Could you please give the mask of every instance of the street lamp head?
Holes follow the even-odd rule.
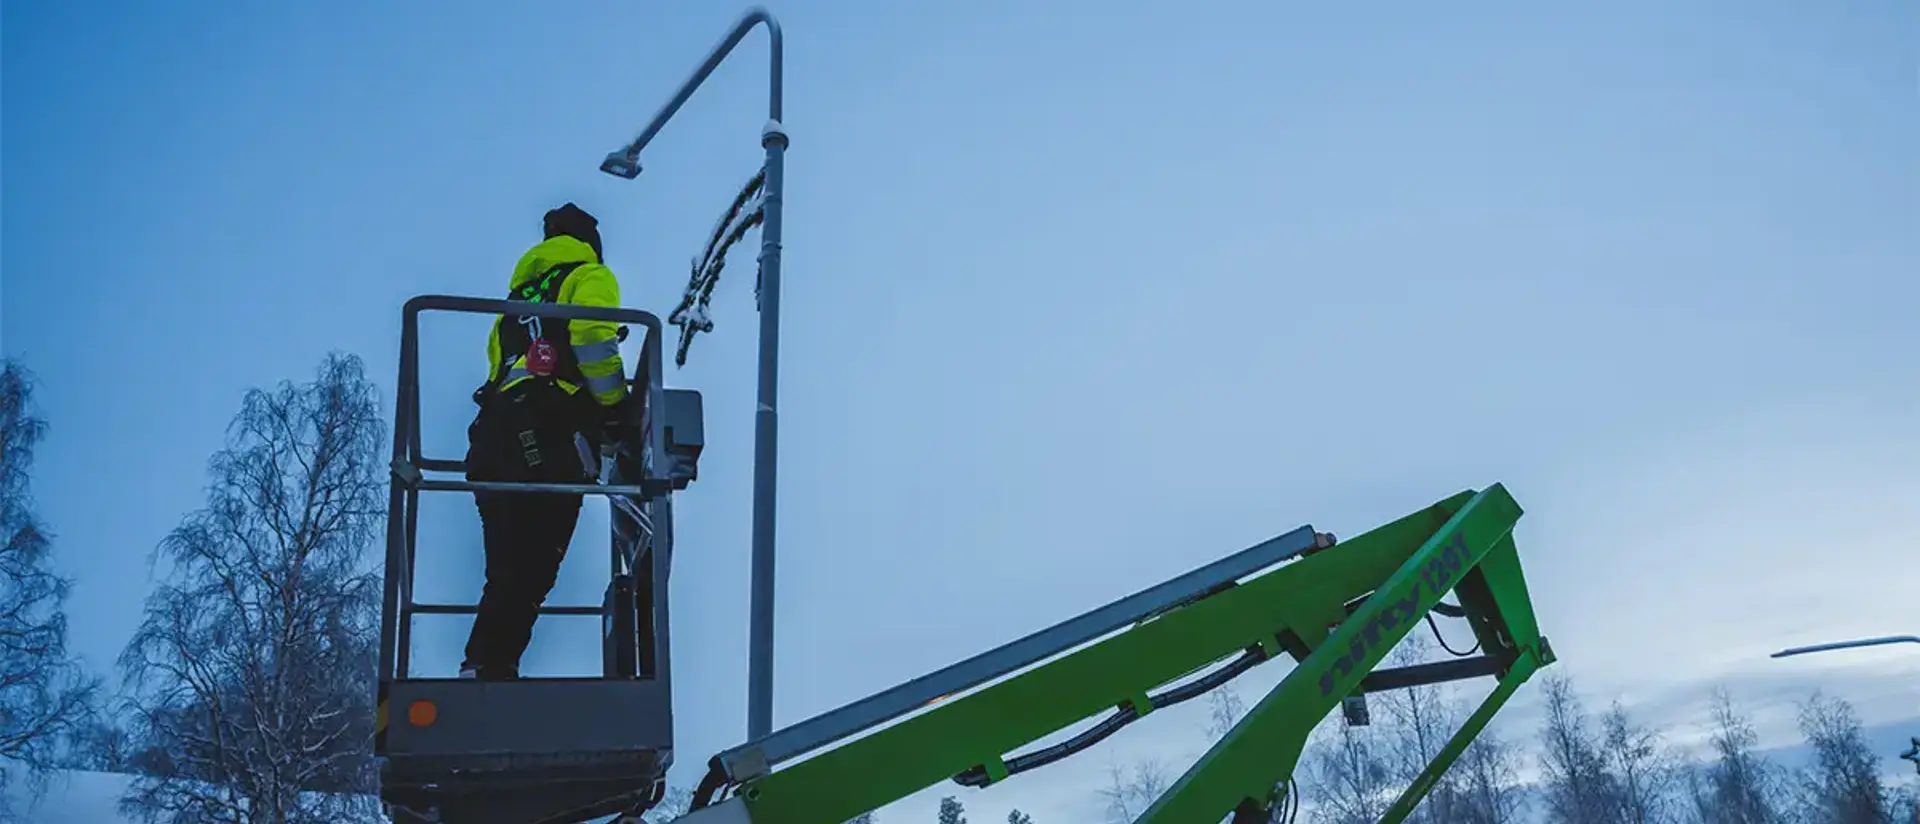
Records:
[[[629,180],[635,179],[641,171],[641,166],[638,160],[637,153],[629,153],[625,151],[616,151],[607,155],[600,167],[602,172]]]

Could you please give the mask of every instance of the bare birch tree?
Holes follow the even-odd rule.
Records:
[[[1438,755],[1463,722],[1464,715],[1451,688],[1442,683],[1388,691],[1371,697],[1385,709],[1384,730],[1389,742],[1387,757],[1397,783],[1402,786],[1410,785]],[[1445,824],[1454,820],[1459,801],[1457,787],[1459,777],[1456,770],[1450,769],[1439,777],[1422,802],[1407,819],[1414,824]],[[1427,660],[1434,646],[1425,635],[1410,634],[1389,654],[1388,663],[1394,666],[1411,666]]]
[[[377,820],[370,750],[379,589],[368,556],[384,506],[378,450],[383,428],[373,390],[357,357],[334,355],[325,359],[314,381],[249,392],[229,430],[228,444],[211,458],[207,507],[186,516],[157,549],[170,571],[148,599],[144,620],[120,658],[143,746],[138,759],[143,772],[122,800],[123,811],[154,824],[314,824]]]
[[[1799,728],[1813,750],[1813,761],[1802,774],[1801,793],[1804,818],[1811,824],[1894,824],[1891,799],[1880,777],[1875,754],[1867,743],[1858,715],[1850,703],[1817,692],[1799,707]]]
[[[29,807],[36,801],[47,777],[59,764],[63,746],[90,724],[98,685],[68,652],[65,602],[71,583],[51,568],[52,542],[36,513],[29,480],[35,449],[48,428],[33,406],[33,379],[24,368],[9,360],[0,365],[0,822],[22,813],[8,805],[9,787],[24,772]]]
[[[1453,824],[1516,824],[1524,808],[1525,800],[1518,771],[1521,753],[1520,749],[1489,727],[1465,748],[1458,765],[1457,800],[1454,809]]]
[[[1316,820],[1330,824],[1374,824],[1385,812],[1398,793],[1390,756],[1390,745],[1378,737],[1373,729],[1350,727],[1343,723],[1336,723],[1332,732],[1313,744],[1303,758],[1308,764]]]
[[[1620,824],[1663,824],[1672,821],[1676,812],[1674,800],[1679,765],[1666,748],[1658,732],[1633,721],[1623,706],[1616,700],[1602,718],[1601,739],[1605,761],[1613,777],[1611,805]]]
[[[1549,675],[1544,679],[1543,692],[1546,714],[1541,732],[1541,761],[1546,819],[1551,824],[1616,824],[1611,802],[1615,796],[1614,781],[1597,741],[1589,727],[1590,722],[1568,678],[1560,675]]]
[[[1758,737],[1750,722],[1735,706],[1725,688],[1718,688],[1713,692],[1712,709],[1711,759],[1689,772],[1688,781],[1695,820],[1703,824],[1782,824],[1786,820],[1781,807],[1780,770],[1757,751]]]
[[[967,824],[963,802],[952,796],[948,796],[941,799],[937,817],[938,824]]]
[[[1920,780],[1915,780],[1897,788],[1892,794],[1892,820],[1898,824],[1920,824]]]
[[[1098,793],[1106,805],[1107,821],[1111,824],[1129,824],[1147,810],[1171,785],[1171,776],[1164,764],[1154,759],[1141,759],[1124,768],[1117,764],[1109,766],[1109,784]]]
[[[1230,685],[1221,685],[1208,693],[1209,717],[1207,732],[1210,739],[1216,741],[1225,736],[1245,714],[1244,702],[1236,690]]]

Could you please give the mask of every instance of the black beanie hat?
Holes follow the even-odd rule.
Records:
[[[560,207],[548,211],[543,218],[544,239],[551,239],[558,236],[569,236],[587,243],[593,250],[600,262],[605,263],[601,237],[597,228],[598,220],[574,203],[568,202]]]

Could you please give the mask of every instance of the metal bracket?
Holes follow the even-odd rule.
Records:
[[[1342,700],[1342,707],[1345,725],[1349,727],[1363,727],[1371,725],[1371,719],[1370,710],[1365,693],[1356,693]]]
[[[750,746],[728,751],[720,754],[717,758],[729,778],[738,784],[768,775],[771,770],[771,764],[764,749],[758,746]]]
[[[394,458],[390,465],[390,473],[409,489],[417,488],[424,479],[422,471],[405,458]]]
[[[762,134],[762,147],[771,147],[778,146],[785,149],[788,145],[789,138],[782,122],[777,119],[769,119],[763,127]]]

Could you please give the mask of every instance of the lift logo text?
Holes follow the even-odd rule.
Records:
[[[1381,646],[1382,637],[1392,633],[1396,639],[1404,628],[1419,617],[1419,608],[1423,587],[1438,598],[1463,569],[1467,553],[1463,530],[1456,529],[1452,539],[1419,570],[1419,577],[1412,582],[1402,598],[1385,605],[1350,643],[1345,655],[1333,662],[1319,678],[1320,693],[1324,698],[1334,692],[1336,682],[1363,668],[1369,653]]]

